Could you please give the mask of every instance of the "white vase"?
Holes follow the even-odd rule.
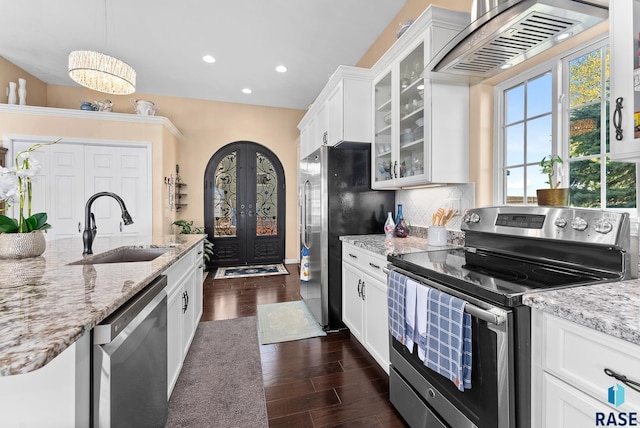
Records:
[[[7,91],[8,99],[8,104],[16,104],[17,99],[16,90],[16,83],[14,82],[9,82],[9,87]]]
[[[19,84],[18,93],[19,101],[19,105],[26,105],[26,98],[27,94],[26,85],[26,80],[22,78],[18,78]]]
[[[46,246],[46,240],[42,231],[33,231],[35,232],[23,233],[0,233],[0,258],[11,259],[18,259],[36,257],[44,253]]]

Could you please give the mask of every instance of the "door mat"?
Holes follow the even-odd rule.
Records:
[[[303,339],[321,336],[326,336],[326,333],[321,327],[315,319],[303,301],[295,301],[279,303],[257,305],[258,333],[261,344],[269,344]]]
[[[236,267],[218,267],[213,279],[239,278],[246,277],[259,276],[278,275],[289,274],[283,264],[270,264],[268,265],[240,266]]]

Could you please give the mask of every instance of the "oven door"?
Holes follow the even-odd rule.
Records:
[[[441,284],[422,277],[416,277],[401,270],[394,269],[426,285],[467,301],[467,311],[472,315],[472,369],[471,388],[462,392],[448,379],[426,367],[417,355],[417,344],[411,351],[391,336],[390,359],[391,364],[390,377],[390,400],[409,424],[413,427],[447,426],[456,427],[481,427],[502,428],[515,426],[515,415],[514,378],[508,374],[514,372],[514,364],[512,346],[512,310],[504,310],[464,295]]]

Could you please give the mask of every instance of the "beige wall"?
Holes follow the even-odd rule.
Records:
[[[26,79],[27,85],[26,83],[27,95],[26,100],[28,105],[41,106],[46,106],[46,84],[2,57],[0,57],[0,103],[7,103],[8,101],[6,90],[9,86],[9,82],[14,82],[18,85],[18,79],[22,78]]]

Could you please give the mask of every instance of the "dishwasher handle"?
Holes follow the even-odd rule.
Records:
[[[93,331],[93,345],[102,345],[112,342],[159,293],[166,288],[168,278],[164,275],[160,275],[128,301],[94,328]]]

